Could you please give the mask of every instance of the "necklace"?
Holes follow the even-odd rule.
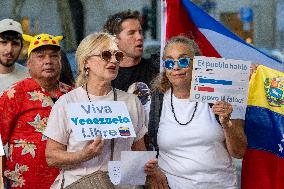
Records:
[[[112,87],[112,89],[114,96],[114,101],[117,101],[117,94],[115,88]],[[87,85],[87,84],[86,82],[85,88],[87,95],[87,96],[89,100],[90,103],[91,101],[88,90]]]
[[[198,102],[195,103],[195,106],[194,111],[189,121],[185,123],[180,123],[177,119],[176,115],[175,114],[173,103],[173,99],[172,101],[173,95],[173,89],[171,89],[171,106],[172,112],[174,116],[176,122],[180,125],[184,126],[190,123],[193,119],[195,115],[197,108]]]
[[[114,146],[115,145],[114,142],[114,138],[112,138],[111,141],[111,151],[110,160],[113,161]],[[117,95],[116,90],[113,86],[112,88],[114,95],[114,101],[117,101]],[[87,85],[87,82],[86,85],[86,91],[89,101],[90,103],[91,101],[91,100],[89,96]]]

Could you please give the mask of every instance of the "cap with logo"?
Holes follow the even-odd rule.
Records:
[[[12,19],[4,19],[0,21],[0,33],[7,31],[12,31],[19,32],[17,33],[23,34],[23,32],[22,27],[20,23],[15,21]]]
[[[28,48],[28,57],[32,51],[37,48],[43,46],[49,45],[53,46],[57,46],[60,47],[59,40],[60,42],[63,38],[63,36],[55,36],[48,34],[41,34],[34,36],[35,37],[28,35],[24,34],[22,35],[24,40],[30,43],[29,47]]]

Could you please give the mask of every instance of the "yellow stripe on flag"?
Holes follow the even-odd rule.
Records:
[[[248,105],[255,106],[257,106],[269,109],[274,112],[281,113],[279,114],[284,114],[284,73],[274,70],[264,66],[260,65],[257,69],[256,73],[253,74],[250,81],[249,91],[248,98]]]

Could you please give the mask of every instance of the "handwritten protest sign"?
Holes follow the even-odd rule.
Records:
[[[250,62],[246,61],[228,59],[207,57],[199,56],[195,56],[193,63],[193,68],[190,99],[193,101],[212,103],[222,100],[228,102],[233,105],[238,106],[246,106],[247,102],[247,98],[249,81],[250,66]]]
[[[86,140],[90,140],[96,138],[96,136],[101,135],[103,138],[108,139],[121,137],[123,138],[132,137],[136,136],[132,123],[130,116],[125,103],[121,101],[100,101],[98,102],[76,103],[71,103],[67,105],[68,121],[75,135],[76,140],[82,141]]]
[[[116,185],[120,184],[121,185],[144,185],[146,180],[146,174],[144,171],[144,167],[147,162],[152,159],[155,159],[155,157],[157,153],[156,151],[122,151],[121,154],[121,161],[109,161],[108,164],[108,170],[110,179],[113,184]]]

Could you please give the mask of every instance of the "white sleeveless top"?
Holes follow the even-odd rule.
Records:
[[[172,111],[170,99],[171,97],[170,91],[167,91],[164,96],[163,108],[162,109],[158,133],[159,156],[158,161],[161,168],[166,174],[171,189],[208,189],[206,188],[215,189],[236,189],[236,177],[231,158],[225,146],[225,139],[223,130],[217,121],[211,109],[207,103],[198,103],[197,109],[193,120],[187,125],[183,126],[178,124],[175,120]],[[174,111],[178,121],[181,123],[186,123],[192,116],[196,102],[190,102],[189,99],[177,99],[173,94],[173,101]],[[235,112],[232,115],[234,119],[242,117]]]

